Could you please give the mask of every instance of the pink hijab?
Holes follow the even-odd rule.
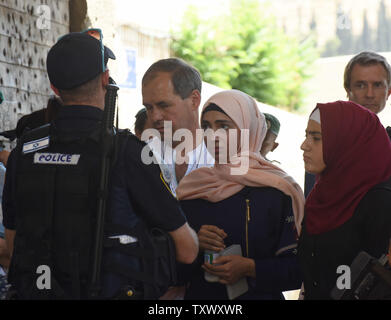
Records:
[[[264,116],[260,112],[254,99],[248,95],[238,90],[227,90],[213,95],[204,105],[203,110],[212,103],[220,107],[235,123],[241,129],[245,129],[249,130],[249,150],[238,150],[238,154],[229,164],[217,164],[212,168],[200,168],[190,173],[182,179],[176,191],[179,200],[185,200],[201,198],[211,202],[218,202],[227,198],[237,193],[246,186],[259,187],[272,187],[281,191],[285,194],[291,197],[297,232],[300,234],[301,228],[301,223],[304,212],[304,198],[303,191],[293,178],[288,175],[281,169],[264,159],[260,154],[260,150],[267,131],[267,126]],[[243,161],[249,164],[247,173],[236,175],[231,173],[233,169],[238,168]]]

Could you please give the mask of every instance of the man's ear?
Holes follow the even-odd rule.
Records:
[[[387,100],[389,96],[390,96],[391,92],[391,86],[388,90],[387,95]]]
[[[198,108],[200,104],[201,100],[201,96],[200,92],[196,89],[194,89],[191,94],[190,96],[192,105],[193,112],[194,111],[198,110]]]
[[[273,152],[279,145],[279,143],[274,142],[274,144],[271,150],[269,151]]]
[[[59,96],[60,96],[59,91],[53,84],[50,84],[51,88],[56,95]]]
[[[352,99],[352,95],[353,95],[352,91],[349,89],[350,90],[346,90],[347,97],[349,101],[353,101],[350,99]]]

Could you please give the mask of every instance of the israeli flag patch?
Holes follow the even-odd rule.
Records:
[[[22,152],[25,154],[37,151],[48,147],[49,145],[49,140],[50,140],[49,136],[42,138],[37,140],[31,141],[23,144]]]
[[[34,156],[34,163],[37,164],[46,164],[65,165],[77,165],[80,157],[80,154],[71,154],[51,153],[36,153]]]

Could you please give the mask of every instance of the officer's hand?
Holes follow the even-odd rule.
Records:
[[[1,152],[0,150],[0,163],[1,161],[4,165],[5,167],[7,164],[7,163],[10,152],[6,150],[2,150]]]
[[[251,277],[255,278],[255,261],[252,259],[244,257],[237,255],[233,255],[229,256],[223,256],[219,257],[213,261],[213,265],[206,263],[202,266],[203,269],[211,274],[220,277],[219,282],[223,284],[231,284],[235,283],[239,280],[244,277]]]
[[[199,244],[200,250],[210,250],[218,252],[225,248],[224,240],[227,236],[223,229],[218,228],[217,226],[211,225],[202,225],[198,233]]]

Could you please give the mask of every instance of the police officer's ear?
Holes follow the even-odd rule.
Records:
[[[59,91],[53,84],[50,84],[51,88],[56,95],[59,96],[60,96]]]
[[[109,83],[109,70],[106,70],[106,71],[102,73],[101,79],[102,87],[105,88],[106,88],[106,87]]]

